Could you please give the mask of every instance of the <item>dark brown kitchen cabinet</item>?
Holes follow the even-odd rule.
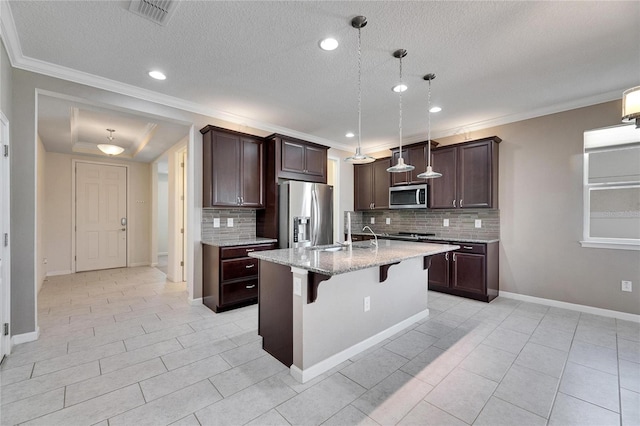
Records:
[[[259,283],[259,260],[247,256],[249,252],[276,249],[276,243],[259,244],[225,247],[203,244],[203,303],[215,312],[220,312],[235,307],[242,306],[256,302],[258,297]]]
[[[475,243],[451,242],[446,244],[458,245],[462,248],[455,251],[440,254],[432,256],[428,274],[430,290],[441,292],[488,302],[497,297],[499,289],[498,278],[498,243]],[[430,243],[436,243],[443,244],[443,241],[426,241]]]
[[[309,182],[326,183],[327,179],[327,147],[309,142],[277,134],[273,134],[267,138],[279,146],[279,154],[275,158],[278,177],[284,179],[299,180]]]
[[[354,207],[356,211],[375,209],[389,209],[389,197],[390,175],[386,170],[390,166],[391,162],[390,158],[383,158],[367,164],[358,164],[354,165]]]
[[[264,208],[264,141],[260,138],[251,135],[211,126],[207,126],[200,131],[203,135],[203,207],[239,207]]]
[[[391,186],[398,186],[414,184],[423,184],[427,181],[416,176],[425,171],[427,164],[426,160],[427,154],[427,145],[425,141],[418,144],[414,144],[404,147],[403,146],[402,155],[405,163],[415,166],[414,170],[408,172],[390,173],[391,177]],[[396,165],[400,154],[399,148],[392,149],[392,157],[391,159],[392,165]],[[437,142],[432,141],[432,149],[437,146]]]
[[[490,208],[498,208],[498,145],[501,140],[497,135],[492,137],[439,148],[432,151],[432,165],[434,170],[442,174],[441,178],[429,180],[429,209]]]

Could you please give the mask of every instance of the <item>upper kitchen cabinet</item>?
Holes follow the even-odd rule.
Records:
[[[392,165],[389,157],[378,159],[374,162],[366,164],[358,164],[354,165],[354,207],[356,211],[375,209],[389,209],[389,190],[391,174],[385,170]]]
[[[406,164],[412,165],[416,168],[410,172],[390,173],[391,177],[391,186],[399,186],[415,184],[424,184],[425,180],[417,177],[417,175],[425,171],[427,164],[427,142],[425,141],[403,147],[402,154]],[[392,148],[392,155],[391,159],[392,165],[396,165],[400,155],[399,148]],[[431,140],[431,146],[433,150],[439,143],[436,142]]]
[[[321,183],[327,183],[327,147],[313,143],[293,138],[278,134],[274,134],[266,138],[274,145],[276,170],[278,178]]]
[[[264,208],[264,140],[258,137],[208,125],[200,130],[203,135],[203,207],[237,207]]]
[[[430,200],[429,208],[433,209],[474,208],[498,208],[498,145],[501,139],[496,136],[444,147],[432,151],[432,165],[435,171],[441,173],[443,177],[429,180],[429,196]]]

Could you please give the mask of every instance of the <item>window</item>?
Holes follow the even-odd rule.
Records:
[[[640,250],[640,130],[631,125],[626,125],[588,131],[584,135],[584,225],[582,247],[591,247]]]

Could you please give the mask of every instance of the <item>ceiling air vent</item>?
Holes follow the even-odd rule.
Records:
[[[172,0],[131,0],[129,10],[130,11],[157,24],[165,26],[170,20],[178,6],[178,1]]]

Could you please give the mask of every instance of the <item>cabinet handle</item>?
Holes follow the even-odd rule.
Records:
[[[251,265],[246,265],[245,267],[246,269],[250,269],[254,267],[256,265],[254,264],[249,264]]]
[[[453,260],[455,263],[456,259],[456,253],[453,253]]]
[[[469,246],[463,246],[463,249],[469,250],[473,250],[473,247]]]
[[[246,289],[250,289],[255,288],[256,285],[254,283],[253,285],[249,285],[245,286]]]
[[[463,199],[460,199],[460,201],[459,206],[462,207],[463,207]]]
[[[453,207],[456,208],[456,201],[454,198],[453,203]]]
[[[449,259],[449,254],[447,251],[445,254],[445,260],[448,261]]]
[[[246,251],[247,253],[252,252],[256,249],[246,249]]]
[[[375,203],[372,203],[372,209],[375,209]]]

